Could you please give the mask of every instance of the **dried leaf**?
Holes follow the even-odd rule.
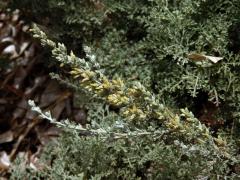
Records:
[[[224,58],[222,57],[208,56],[204,56],[211,61],[211,62],[216,63]]]
[[[62,92],[59,85],[56,81],[50,81],[47,85],[46,83],[46,88],[42,94],[40,101],[42,107],[46,107],[50,105],[56,101],[60,97]]]
[[[15,54],[16,52],[16,50],[15,45],[10,45],[8,46],[4,49],[2,53],[5,54]]]
[[[0,134],[0,144],[9,142],[13,141],[14,135],[13,137],[13,132],[10,130],[2,134]]]
[[[60,101],[59,103],[55,104],[56,105],[52,108],[51,109],[51,113],[54,118],[59,119],[60,116],[63,111],[63,110],[65,107],[65,101]]]
[[[31,42],[23,42],[21,45],[19,55],[21,55],[25,52],[23,51],[27,51],[25,50],[29,47],[30,43]]]
[[[8,169],[9,168],[11,164],[10,159],[6,152],[4,151],[5,152],[1,152],[0,155],[0,170],[2,171],[3,169],[3,171]]]
[[[187,57],[192,60],[195,61],[201,61],[206,60],[206,57],[203,55],[195,53],[191,54],[190,53]]]
[[[189,54],[187,57],[192,60],[195,61],[200,61],[209,60],[214,63],[216,63],[224,58],[222,57],[209,56],[196,53],[191,53],[193,54]]]

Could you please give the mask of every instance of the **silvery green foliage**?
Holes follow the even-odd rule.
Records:
[[[236,105],[230,107],[234,110],[229,116],[237,115],[236,111],[239,107],[234,100],[231,94],[236,94],[237,98],[239,92],[237,74],[236,70],[239,65],[238,56],[228,51],[228,47],[230,43],[228,32],[232,25],[238,21],[239,13],[239,4],[237,0],[232,1],[224,0],[217,1],[203,0],[192,1],[188,0],[174,0],[160,1],[156,0],[124,1],[107,0],[97,1],[93,1],[89,0],[81,2],[74,0],[69,1],[63,0],[56,2],[52,0],[41,2],[36,0],[30,2],[26,0],[22,2],[14,2],[13,5],[18,5],[18,8],[25,7],[34,8],[32,15],[36,17],[41,25],[40,16],[43,14],[52,21],[52,25],[47,28],[54,31],[54,33],[49,33],[57,36],[58,41],[63,41],[68,47],[68,49],[73,49],[74,53],[82,55],[84,52],[82,44],[88,44],[94,51],[102,69],[111,77],[121,77],[126,79],[130,83],[135,80],[139,80],[150,89],[158,93],[160,98],[164,99],[168,103],[178,106],[172,102],[180,101],[181,103],[194,109],[194,99],[203,93],[207,94],[207,99],[217,104],[224,104],[225,101]],[[194,62],[188,59],[187,55],[194,52],[208,55],[224,57],[222,61],[216,64],[211,63],[205,68],[206,63],[200,64]],[[52,15],[54,11],[57,16]]]
[[[55,158],[51,167],[47,167],[42,171],[33,171],[30,167],[20,166],[22,162],[18,157],[15,163],[11,178],[19,179],[28,177],[38,179],[96,179],[184,179],[220,178],[228,178],[229,176],[220,173],[228,171],[227,164],[210,149],[196,145],[188,145],[178,141],[174,141],[173,144],[166,144],[157,137],[149,136],[137,137],[139,136],[128,136],[128,138],[110,139],[102,139],[101,136],[90,136],[90,134],[83,136],[79,136],[79,132],[85,131],[85,128],[71,124],[70,121],[56,122],[49,112],[44,112],[30,100],[29,104],[32,108],[32,110],[38,112],[40,116],[64,128],[65,132],[58,143],[50,145],[42,157],[41,163],[48,164],[51,160],[51,156]],[[108,108],[102,108],[98,107],[98,112],[96,111],[96,118],[103,119],[107,121],[113,121],[113,116],[109,114]],[[126,128],[126,124],[117,121],[113,126],[118,129]],[[99,125],[109,127],[111,123],[107,125],[101,124],[93,125],[93,127],[99,128]],[[231,178],[237,178],[237,175],[232,175]],[[94,117],[94,112],[92,112],[92,117]],[[103,113],[101,118],[100,113]]]
[[[32,110],[38,113],[40,118],[46,119],[57,126],[58,127],[74,131],[76,131],[83,135],[90,136],[97,136],[104,139],[113,139],[111,140],[117,139],[133,137],[144,136],[151,136],[151,137],[156,139],[157,138],[161,139],[163,135],[167,133],[166,132],[160,129],[155,129],[151,127],[148,127],[148,130],[143,130],[136,128],[130,128],[128,124],[127,123],[122,121],[117,115],[114,116],[113,114],[109,113],[108,109],[109,108],[105,109],[100,108],[98,112],[92,112],[90,116],[91,117],[96,116],[91,122],[91,124],[89,124],[85,127],[84,127],[80,124],[75,125],[77,124],[71,123],[68,119],[66,120],[56,121],[56,119],[52,117],[51,113],[49,111],[45,112],[44,112],[31,100],[29,100],[28,103]],[[108,113],[108,115],[103,114],[99,114],[99,112],[102,113]],[[109,119],[107,118],[112,117],[113,119]]]
[[[221,178],[238,178],[237,174],[225,175],[229,170],[227,162],[220,157],[210,148],[206,146],[192,145],[185,144],[176,140],[171,144],[159,140],[159,137],[149,136],[128,136],[128,138],[119,138],[114,140],[111,138],[101,138],[101,136],[93,136],[85,134],[83,137],[78,135],[84,128],[73,125],[69,122],[58,122],[58,125],[64,128],[64,132],[57,144],[50,144],[41,158],[41,163],[48,164],[52,157],[55,157],[51,167],[47,167],[42,171],[33,171],[29,166],[27,171],[18,167],[21,163],[20,159],[16,160],[12,178],[16,177],[20,179],[24,177],[30,177],[38,179],[86,179],[184,179],[197,179],[208,178],[212,179]],[[96,111],[96,119],[103,119],[109,122],[106,126],[105,122],[93,124],[91,125],[96,128],[103,127],[114,127],[118,129],[126,129],[127,125],[120,122],[115,122],[112,126],[110,121],[114,122],[114,115],[109,114],[108,108],[98,107]],[[45,113],[30,100],[29,103],[33,110],[39,113],[41,117],[48,119],[55,124],[56,122],[49,113]],[[93,118],[95,112],[91,112]]]
[[[231,130],[222,133],[231,144],[229,148],[233,156],[237,156],[238,147],[235,138],[239,138],[240,85],[239,72],[239,55],[231,51],[231,41],[229,33],[233,25],[239,22],[240,13],[239,0],[168,0],[164,1],[156,0],[124,0],[120,1],[112,0],[92,1],[62,0],[58,1],[52,0],[45,1],[33,0],[13,1],[13,6],[22,9],[30,9],[31,17],[41,24],[46,24],[43,20],[49,18],[50,24],[46,27],[49,31],[48,35],[67,45],[67,47],[80,57],[88,56],[89,67],[96,57],[99,64],[94,68],[103,70],[110,77],[120,77],[131,83],[136,80],[141,81],[150,91],[154,91],[158,96],[158,100],[173,107],[187,107],[194,112],[199,111],[197,104],[204,94],[205,99],[209,100],[219,106],[218,118],[228,122]],[[111,141],[94,136],[93,138],[79,136],[74,129],[66,132],[61,138],[58,145],[49,150],[56,158],[51,169],[43,176],[50,179],[57,179],[61,178],[72,179],[82,176],[92,179],[102,178],[109,179],[135,179],[139,178],[158,179],[225,179],[229,175],[233,179],[239,177],[231,167],[231,163],[218,158],[217,154],[212,154],[208,147],[191,147],[180,142],[168,142],[157,141],[149,136],[142,138],[127,138]],[[94,128],[102,127],[106,128],[112,126],[115,122],[118,127],[122,127],[118,117],[110,112],[102,105],[89,105],[89,120]],[[187,57],[191,53],[197,53],[225,58],[217,63],[192,61]],[[78,83],[64,80],[55,74],[55,78],[77,89]],[[88,45],[97,55],[92,56],[88,48],[83,49],[83,44]],[[64,57],[64,65],[68,64],[72,58]],[[59,52],[66,51],[66,48],[59,44]],[[49,118],[49,113],[44,115]]]

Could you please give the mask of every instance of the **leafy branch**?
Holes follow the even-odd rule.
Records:
[[[100,68],[98,64],[95,60],[95,56],[91,54],[90,49],[86,47],[85,51],[87,55],[85,59],[76,57],[72,51],[68,56],[66,48],[63,44],[54,42],[48,39],[45,33],[40,30],[35,24],[32,30],[34,37],[40,39],[42,44],[46,46],[47,44],[52,50],[52,55],[63,65],[69,65],[71,69],[70,73],[74,79],[79,80],[79,85],[87,91],[104,99],[109,105],[114,106],[120,109],[120,115],[126,119],[134,122],[140,124],[148,123],[150,121],[158,121],[168,130],[172,132],[172,136],[176,136],[180,140],[190,143],[204,144],[204,143],[213,145],[216,149],[226,146],[226,142],[220,138],[215,138],[211,136],[209,129],[196,118],[194,116],[191,112],[186,109],[181,109],[179,114],[174,113],[173,111],[166,107],[158,101],[154,94],[147,90],[142,84],[138,82],[129,87],[128,88],[121,79],[116,79],[110,80],[99,70]]]

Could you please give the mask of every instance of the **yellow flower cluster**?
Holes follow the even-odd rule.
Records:
[[[144,120],[148,117],[147,116],[141,109],[137,108],[135,104],[131,106],[126,109],[125,108],[122,113],[125,117],[129,117],[127,118],[131,120],[137,119],[140,120]]]
[[[104,75],[100,75],[97,79],[95,72],[89,70],[85,70],[78,68],[74,68],[71,72],[74,78],[80,78],[81,85],[88,90],[106,99],[106,100],[110,105],[121,108],[121,115],[127,119],[132,120],[145,120],[153,118],[161,120],[165,126],[167,128],[176,133],[190,135],[197,132],[198,134],[197,142],[205,142],[211,138],[208,128],[200,123],[192,114],[186,110],[182,110],[182,115],[175,114],[168,109],[164,107],[162,107],[154,101],[152,97],[153,95],[142,87],[134,86],[129,88],[125,87],[123,81],[119,79],[110,81]],[[184,120],[180,120],[182,116]]]
[[[177,115],[176,114],[173,118],[169,119],[170,120],[166,122],[166,127],[168,127],[168,128],[173,130],[180,129],[181,129],[182,125],[180,122],[180,117]]]
[[[118,106],[122,106],[128,104],[129,100],[130,99],[125,96],[120,94],[112,94],[107,97],[107,102],[111,105],[120,107]]]
[[[156,119],[160,120],[165,127],[175,133],[182,137],[186,137],[189,142],[212,142],[215,140],[216,144],[222,146],[224,143],[220,138],[214,139],[209,132],[208,128],[204,125],[202,125],[200,121],[194,117],[192,113],[185,109],[181,111],[180,115],[173,112],[167,108],[160,104],[155,100],[155,96],[144,88],[140,83],[131,87],[127,87],[121,79],[110,80],[100,72],[91,69],[87,63],[85,68],[84,63],[85,61],[79,58],[83,65],[83,67],[77,67],[70,63],[70,65],[72,68],[71,73],[74,79],[79,79],[81,86],[87,90],[105,99],[107,103],[113,106],[119,107],[122,116],[127,119],[132,120],[147,120]],[[35,25],[34,30],[35,36],[41,40],[43,44],[46,44],[53,48],[53,54],[58,61],[62,62],[69,63],[68,60],[74,57],[74,61],[78,60],[76,56],[72,52],[70,56],[66,54],[66,51],[59,50],[60,48],[65,49],[62,44],[58,45],[52,41],[46,39],[46,35],[37,27]]]
[[[84,82],[89,81],[93,76],[94,78],[95,74],[93,71],[85,70],[85,71],[81,69],[77,68],[73,68],[71,72],[70,70],[70,74],[72,74],[74,78],[82,77],[82,80],[80,81]]]

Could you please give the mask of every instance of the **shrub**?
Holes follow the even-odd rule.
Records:
[[[9,6],[13,8],[20,8],[30,20],[39,24],[47,33],[51,40],[36,26],[33,31],[38,39],[51,50],[53,56],[64,71],[57,74],[52,74],[53,77],[75,89],[82,97],[84,93],[89,102],[85,103],[89,110],[88,116],[90,124],[81,135],[77,129],[69,130],[70,124],[64,125],[66,132],[52,151],[52,156],[56,158],[48,172],[41,176],[56,179],[60,176],[72,179],[82,177],[86,178],[131,179],[189,179],[238,177],[237,167],[239,128],[239,67],[238,43],[233,39],[238,38],[239,10],[239,4],[237,0],[222,0],[218,1],[202,0],[192,1],[188,0],[162,1],[155,0],[141,1],[117,1],[109,0],[95,1],[89,0],[81,2],[73,0],[49,1],[12,1]],[[105,134],[91,132],[105,128]],[[123,128],[113,129],[119,121]],[[117,133],[125,134],[118,139]],[[155,136],[156,131],[162,135]],[[103,109],[108,104],[109,109]],[[55,41],[63,42],[66,46]],[[89,48],[83,48],[86,44]],[[143,132],[147,133],[142,137]]]

